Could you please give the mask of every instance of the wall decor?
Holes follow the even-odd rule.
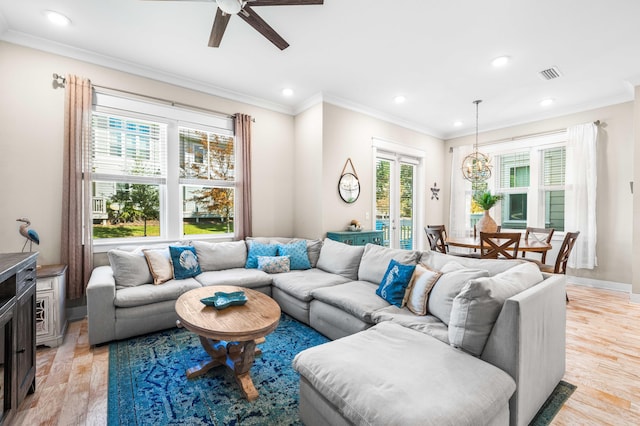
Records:
[[[350,158],[348,158],[343,168],[338,185],[338,192],[343,201],[347,203],[354,203],[358,199],[360,192],[360,188],[359,179],[352,162]],[[349,166],[350,164],[352,172],[346,172],[348,164]]]
[[[437,188],[437,184],[438,183],[434,182],[433,187],[430,188],[431,192],[432,192],[431,199],[439,200],[439,195],[440,188]]]

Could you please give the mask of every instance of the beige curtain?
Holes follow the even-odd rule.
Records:
[[[63,175],[61,262],[68,265],[67,298],[76,299],[84,296],[86,286],[92,269],[93,259],[91,228],[91,196],[89,158],[89,136],[92,92],[90,80],[69,74],[66,79]]]
[[[235,240],[241,240],[248,236],[252,236],[252,219],[251,196],[251,134],[252,120],[251,116],[243,114],[235,114],[235,135],[237,143],[237,150],[239,157],[239,192],[241,195],[241,202],[239,212],[241,217],[236,217],[234,225],[235,233]]]

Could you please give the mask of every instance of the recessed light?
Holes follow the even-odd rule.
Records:
[[[394,101],[396,104],[400,104],[405,102],[406,101],[406,97],[402,95],[399,95],[394,97]]]
[[[544,100],[540,101],[540,106],[542,106],[544,107],[552,105],[555,101],[555,100],[551,98],[546,98],[548,99],[542,99]]]
[[[55,11],[48,10],[44,12],[50,22],[58,26],[68,26],[71,22],[71,20],[66,16],[60,13]]]
[[[459,120],[453,122],[453,126],[458,127],[462,126],[463,122]]]
[[[510,57],[508,56],[501,56],[492,60],[491,64],[495,67],[501,67],[505,65],[510,62]]]
[[[293,89],[289,88],[285,88],[283,89],[282,90],[282,95],[285,96],[289,97],[293,95],[294,93]]]

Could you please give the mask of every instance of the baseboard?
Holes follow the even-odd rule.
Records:
[[[632,293],[631,293],[630,297],[630,301],[633,303],[637,303],[640,304],[640,294]]]
[[[631,294],[632,288],[631,284],[628,284],[610,281],[600,280],[588,278],[571,276],[567,274],[567,283],[590,287],[623,292]]]

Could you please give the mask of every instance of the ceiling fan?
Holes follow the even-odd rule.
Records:
[[[215,18],[208,45],[210,47],[219,47],[228,23],[232,15],[237,15],[275,45],[281,50],[285,49],[290,45],[254,11],[252,7],[257,6],[275,6],[298,5],[322,5],[324,0],[204,0],[207,1],[215,1],[218,7]]]

